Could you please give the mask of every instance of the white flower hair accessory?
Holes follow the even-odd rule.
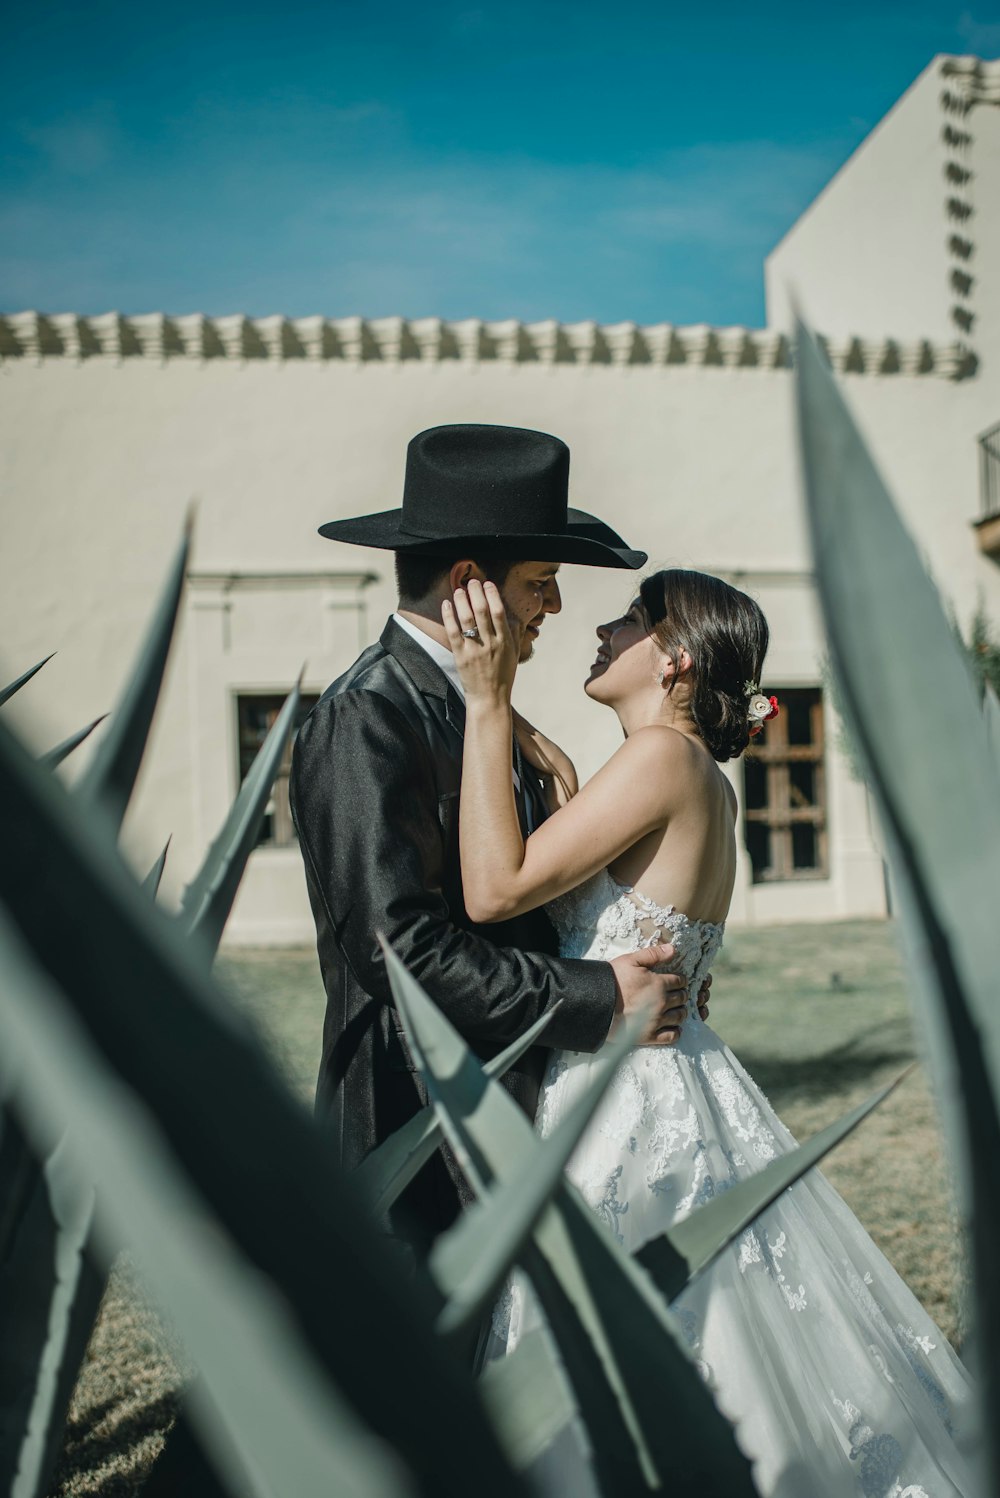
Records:
[[[759,735],[766,721],[778,716],[779,706],[776,696],[765,696],[761,691],[757,682],[747,681],[744,688],[745,693],[749,699],[747,712],[751,736]]]

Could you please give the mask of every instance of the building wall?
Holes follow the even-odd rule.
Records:
[[[9,359],[0,368],[5,434],[2,480],[8,557],[16,558],[17,579],[0,597],[4,665],[10,675],[55,647],[60,653],[8,709],[45,746],[109,706],[131,660],[189,504],[197,502],[194,573],[165,695],[127,834],[129,854],[142,869],[173,835],[164,893],[175,899],[236,790],[234,694],[239,688],[286,689],[306,662],[305,688],[320,691],[379,630],[394,601],[389,556],[332,544],[315,535],[320,522],[398,503],[406,440],[420,428],[449,420],[534,425],[561,434],[573,449],[572,502],[606,517],[657,564],[690,564],[731,575],[758,598],[773,624],[767,681],[783,687],[819,684],[823,644],[816,617],[797,484],[789,374],[786,369],[447,363],[208,361]],[[980,587],[1000,619],[1000,573],[978,555],[967,521],[976,507],[975,445],[966,414],[970,384],[925,375],[845,375],[844,386],[943,588],[966,616]],[[574,752],[584,776],[593,772],[618,742],[617,724],[581,694],[598,621],[618,613],[635,585],[627,573],[566,567],[563,615],[547,622],[535,661],[518,680],[517,704]],[[752,886],[745,866],[732,913],[735,920],[813,919],[882,912],[882,868],[870,837],[866,798],[833,747],[829,767],[833,868],[828,881]],[[232,922],[231,940],[306,940],[311,932],[296,849],[263,849],[255,855]]]
[[[798,220],[764,263],[768,325],[789,329],[795,298],[812,324],[836,339],[863,332],[868,337],[956,339],[975,363],[978,378],[968,386],[963,405],[976,432],[1000,420],[1000,138],[1000,63],[940,56],[929,65]]]
[[[789,287],[824,336],[850,402],[929,567],[962,623],[981,601],[1000,622],[1000,568],[980,553],[971,523],[979,513],[977,436],[1000,420],[1000,66],[971,59],[935,58],[778,246],[766,264],[769,330],[576,325],[341,319],[146,318],[0,316],[0,478],[8,575],[0,596],[0,675],[12,676],[55,648],[60,653],[4,713],[44,748],[114,704],[192,502],[197,516],[192,576],[160,711],[125,835],[127,853],[143,871],[172,836],[163,895],[176,901],[238,787],[236,699],[240,692],[286,692],[304,666],[304,689],[320,692],[379,631],[394,602],[390,556],[322,541],[315,529],[325,520],[394,506],[400,498],[406,442],[416,430],[442,422],[487,421],[556,431],[572,448],[571,502],[606,518],[657,565],[692,565],[727,576],[758,598],[772,625],[768,688],[819,687],[825,650],[816,610],[798,486],[788,349]],[[618,723],[582,695],[597,621],[619,614],[636,584],[627,573],[567,566],[562,615],[547,621],[535,662],[518,677],[517,705],[572,751],[585,778],[615,749]],[[749,922],[873,915],[884,911],[883,879],[865,792],[849,772],[828,702],[826,724],[831,859],[829,878],[756,885],[743,858],[731,918]],[[312,930],[296,848],[255,852],[227,936],[235,941],[307,941]],[[66,767],[70,778],[86,760],[86,747]]]
[[[885,116],[764,261],[768,325],[787,327],[791,322],[791,300],[796,297],[813,325],[836,337],[864,331],[868,336],[923,337],[940,340],[954,336],[949,311],[945,162],[946,152],[940,136],[945,122],[940,103],[942,59],[936,58]]]

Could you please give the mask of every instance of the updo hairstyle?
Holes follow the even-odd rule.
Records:
[[[646,578],[640,586],[640,598],[652,638],[677,668],[681,651],[685,648],[692,659],[690,712],[700,736],[716,760],[722,762],[740,756],[749,744],[751,724],[748,717],[747,682],[759,683],[770,634],[762,611],[750,597],[715,577],[691,570],[667,568]],[[671,691],[679,677],[673,676]]]

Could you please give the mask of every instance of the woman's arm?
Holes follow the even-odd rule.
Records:
[[[467,694],[460,822],[462,874],[466,908],[473,921],[490,922],[511,918],[579,885],[647,833],[667,823],[670,762],[683,737],[671,729],[652,727],[633,734],[594,778],[524,842],[519,825],[510,769],[512,723],[510,693],[517,662],[498,590],[474,581],[442,609],[445,626]],[[477,628],[478,639],[466,640],[461,630]]]

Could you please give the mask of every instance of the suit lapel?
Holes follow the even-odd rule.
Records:
[[[464,739],[466,715],[464,703],[446,676],[422,647],[390,617],[380,638],[381,646],[397,660],[423,695],[442,705],[445,720],[460,739]],[[525,837],[544,819],[547,813],[540,787],[530,766],[525,766],[519,752],[515,752],[515,762],[522,788],[515,796],[520,826]]]

